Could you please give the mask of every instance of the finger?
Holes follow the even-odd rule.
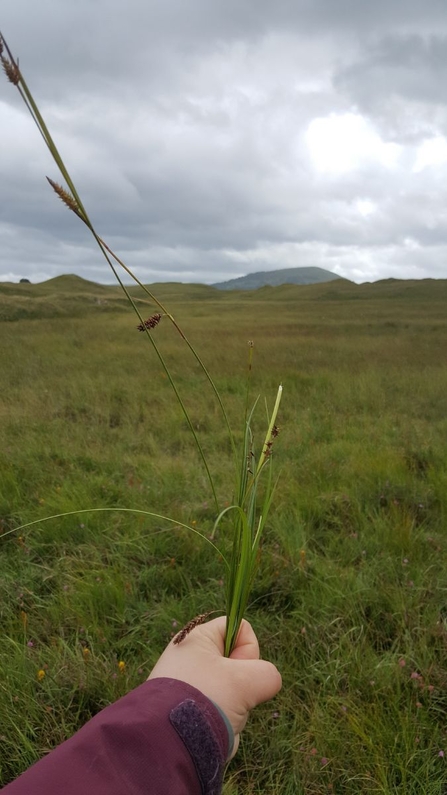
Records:
[[[235,647],[230,656],[231,659],[259,659],[259,645],[255,634],[249,622],[243,619],[239,631]],[[223,655],[226,634],[227,620],[225,616],[220,616],[198,627],[196,631],[201,631],[203,635],[210,639],[217,647]]]
[[[225,636],[226,632],[226,616],[220,616],[210,621],[209,621],[197,628],[197,631],[201,631],[202,635],[212,641],[212,642],[217,648],[222,657],[224,653]]]
[[[239,745],[240,738],[240,734],[236,734],[232,751],[228,761],[230,761],[234,757],[237,752]]]
[[[272,663],[262,660],[235,660],[233,664],[238,666],[238,675],[239,683],[243,686],[244,698],[247,708],[249,711],[259,704],[269,700],[275,696],[281,688],[282,684],[281,675],[276,667]]]
[[[239,660],[258,660],[260,655],[258,640],[249,622],[244,619],[242,622],[240,630],[237,638],[236,645],[230,656],[230,659]]]

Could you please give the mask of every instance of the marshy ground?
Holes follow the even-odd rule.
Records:
[[[256,710],[227,774],[225,795],[320,795],[324,793],[442,795],[447,791],[447,571],[446,567],[447,449],[447,281],[389,282],[358,286],[343,282],[303,287],[264,288],[254,293],[225,293],[201,286],[161,285],[156,292],[188,333],[214,377],[236,430],[241,423],[246,382],[247,340],[254,340],[253,395],[266,396],[271,407],[279,381],[285,386],[275,458],[280,481],[262,547],[260,566],[247,616],[259,636],[263,656],[275,662],[284,677],[279,697]],[[208,484],[189,431],[150,348],[117,289],[63,277],[43,285],[0,285],[0,419],[0,526],[3,531],[43,516],[92,507],[136,508],[169,515],[210,535],[215,517]],[[123,513],[87,513],[39,524],[1,540],[0,784],[5,784],[112,700],[142,682],[172,634],[196,614],[222,608],[224,568],[215,551],[197,536],[145,517]],[[233,484],[229,444],[219,411],[203,375],[168,322],[163,319],[154,332],[179,384],[215,476],[221,504],[231,503]],[[223,526],[215,539],[225,552],[231,547]]]

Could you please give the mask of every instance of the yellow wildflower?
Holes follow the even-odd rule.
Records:
[[[44,670],[42,669],[40,669],[37,673],[37,678],[39,682],[41,681],[45,678],[46,674]]]
[[[120,673],[124,673],[126,665],[124,661],[119,661],[118,664],[118,666]]]
[[[83,654],[84,660],[88,660],[89,659],[90,651],[87,647],[84,647],[83,650]]]

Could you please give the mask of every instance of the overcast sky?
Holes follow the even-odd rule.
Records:
[[[445,0],[120,0],[1,0],[0,29],[13,50],[98,231],[144,282],[173,281],[213,283],[255,271],[291,267],[321,266],[357,282],[389,278],[447,278],[447,8]],[[41,281],[63,273],[74,273],[96,282],[114,281],[82,223],[59,202],[44,177],[60,178],[18,93],[2,74],[0,81],[0,281]]]

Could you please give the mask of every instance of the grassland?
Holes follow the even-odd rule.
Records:
[[[236,429],[240,424],[246,377],[247,339],[255,342],[254,394],[267,395],[271,406],[278,382],[285,384],[275,461],[281,480],[262,548],[259,571],[248,615],[260,639],[263,655],[276,663],[283,675],[283,689],[275,701],[257,708],[226,778],[225,795],[321,795],[325,793],[444,795],[447,791],[447,571],[445,567],[447,490],[447,282],[389,282],[368,285],[334,283],[304,287],[264,288],[253,293],[223,293],[201,286],[160,285],[158,293],[187,331],[214,376]],[[0,285],[0,418],[0,526],[3,531],[49,515],[90,507],[151,509],[211,533],[214,515],[207,481],[188,430],[151,349],[117,289],[67,277],[41,285]],[[223,607],[223,567],[216,553],[200,538],[166,523],[130,513],[92,512],[41,523],[1,540],[0,612],[3,638],[0,650],[0,784],[5,784],[112,700],[142,682],[172,633],[196,613]],[[189,359],[174,331],[164,319],[155,332],[184,396],[215,476],[222,504],[231,502],[233,483],[229,445],[217,406],[194,360]],[[216,541],[225,551],[230,543],[223,527]]]

